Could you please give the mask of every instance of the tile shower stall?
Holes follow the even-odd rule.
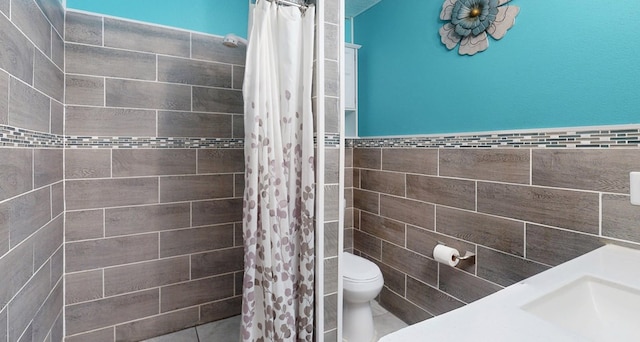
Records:
[[[239,314],[243,263],[241,229],[243,178],[243,108],[241,91],[245,48],[229,49],[221,45],[221,38],[70,11],[65,12],[58,1],[0,1],[0,128],[2,132],[0,196],[0,341],[62,341],[65,321],[67,341],[135,341]]]
[[[243,257],[241,222],[244,160],[242,146],[243,126],[241,89],[245,49],[228,49],[216,38],[80,13],[66,12],[66,130],[65,171],[66,227],[65,231],[66,275],[65,316],[67,341],[114,339],[119,341],[144,339],[190,326],[236,315],[240,312]]]

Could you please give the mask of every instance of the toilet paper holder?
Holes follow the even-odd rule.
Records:
[[[475,253],[469,251],[465,251],[465,252],[464,256],[458,256],[456,259],[463,261],[469,260],[471,263],[475,263],[475,259],[476,255]],[[447,244],[443,242],[439,241],[436,243],[438,244],[446,246],[447,246]]]

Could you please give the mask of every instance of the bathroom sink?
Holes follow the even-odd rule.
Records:
[[[493,294],[457,309],[413,325],[381,338],[379,342],[436,341],[461,341],[474,340],[478,341],[559,342],[626,341],[640,341],[640,274],[637,270],[640,263],[640,249],[633,249],[612,245],[606,245],[586,254],[521,281]]]
[[[638,319],[640,312],[640,290],[591,276],[584,276],[568,284],[541,296],[521,307],[525,311],[533,314],[546,321],[572,331],[580,335],[595,341],[617,341],[632,340],[640,335],[640,326]]]

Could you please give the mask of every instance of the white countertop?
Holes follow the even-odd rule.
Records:
[[[381,338],[379,342],[440,341],[560,341],[591,341],[575,333],[557,326],[521,309],[522,306],[554,290],[585,276],[592,276],[640,290],[640,251],[613,245],[606,245],[596,250],[517,283],[491,295],[463,307],[416,324]],[[637,320],[640,325],[640,308],[638,308]],[[635,340],[640,341],[640,336]]]

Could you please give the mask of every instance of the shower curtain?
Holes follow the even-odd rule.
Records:
[[[314,209],[315,196],[313,124],[311,97],[313,62],[314,17],[315,8],[311,6],[303,12],[297,7],[281,6],[265,0],[258,0],[250,15],[251,26],[243,90],[245,118],[245,188],[243,202],[243,227],[245,254],[241,337],[243,341],[313,341],[314,301]]]

